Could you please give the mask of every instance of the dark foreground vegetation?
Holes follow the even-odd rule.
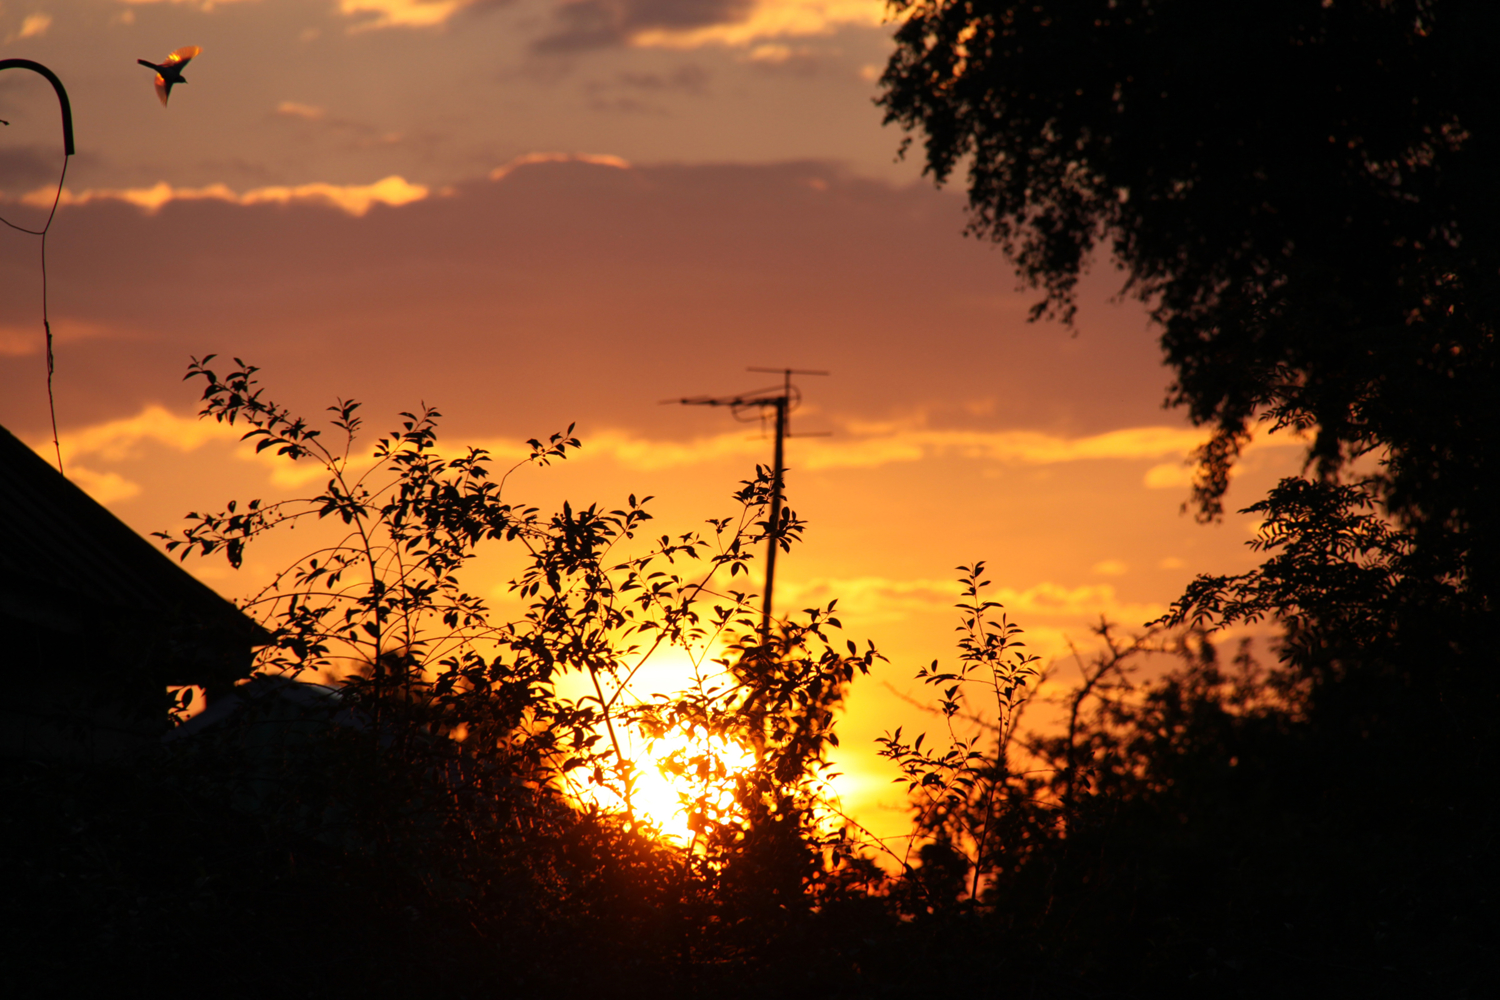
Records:
[[[926,134],[927,161],[939,178],[968,161],[977,232],[999,239],[1062,315],[1094,245],[1103,239],[1154,308],[1177,379],[1171,399],[1214,430],[1194,499],[1204,517],[1216,516],[1235,457],[1257,419],[1317,432],[1308,470],[1261,500],[1263,566],[1240,577],[1198,579],[1164,620],[1135,634],[1102,625],[1063,734],[1028,736],[1019,718],[1038,671],[1001,609],[985,600],[983,566],[966,567],[959,656],[922,672],[950,729],[936,742],[892,732],[882,746],[913,794],[914,849],[893,859],[829,813],[823,781],[839,698],[878,654],[839,639],[836,607],[809,609],[761,635],[753,595],[733,590],[760,543],[801,534],[795,514],[767,524],[769,474],[743,484],[733,514],[699,533],[651,539],[644,502],[542,513],[507,502],[484,454],[442,455],[432,413],[412,415],[378,446],[374,471],[262,396],[247,365],[222,377],[202,362],[207,417],[238,422],[289,460],[323,462],[329,487],[306,505],[250,505],[199,518],[174,546],[239,562],[245,545],[293,517],[346,526],[349,534],[290,569],[249,606],[276,636],[235,712],[148,752],[101,764],[7,763],[3,817],[5,954],[0,985],[9,994],[111,994],[561,996],[1341,996],[1468,997],[1492,992],[1495,962],[1496,588],[1495,376],[1500,230],[1495,198],[1494,7],[1454,0],[1287,0],[1251,5],[1135,0],[1057,3],[907,2],[882,100],[892,119]],[[689,849],[665,844],[631,808],[637,768],[620,733],[725,737],[753,751],[754,765],[733,771],[703,742],[679,753],[695,838]],[[658,648],[708,649],[721,660],[695,689],[642,701],[621,686],[639,660]],[[519,618],[505,622],[458,584],[460,566],[484,545],[517,550]],[[1276,624],[1284,636],[1270,653],[1214,647],[1214,629],[1244,620]],[[326,664],[360,667],[335,697],[291,685],[301,669]],[[568,433],[532,443],[532,461],[553,462],[577,444]],[[1131,672],[1149,656],[1175,656],[1175,669],[1149,684]],[[336,406],[333,427],[351,443],[359,427],[354,403]]]
[[[1166,621],[1129,638],[1102,624],[1060,734],[1029,736],[1019,725],[1040,668],[999,606],[984,599],[984,565],[967,566],[956,666],[923,669],[947,733],[931,743],[894,731],[881,744],[913,795],[911,845],[879,845],[839,816],[822,780],[841,694],[879,655],[836,640],[836,608],[809,609],[761,635],[753,596],[731,589],[768,531],[768,472],[742,486],[738,516],[625,553],[650,518],[642,505],[541,514],[505,503],[480,451],[442,458],[432,413],[408,416],[363,475],[349,451],[324,451],[320,434],[263,398],[248,366],[221,379],[203,363],[208,415],[249,422],[251,435],[293,459],[322,461],[329,488],[313,499],[200,516],[171,544],[239,561],[256,536],[303,518],[348,528],[249,602],[273,635],[254,677],[154,748],[94,761],[7,761],[0,841],[7,863],[5,988],[24,994],[400,995],[432,988],[453,996],[879,996],[993,989],[1022,996],[1476,995],[1493,973],[1491,727],[1467,650],[1423,633],[1436,610],[1404,607],[1397,532],[1345,487],[1289,480],[1268,500],[1267,565],[1245,579],[1200,580]],[[665,760],[679,775],[695,838],[686,846],[663,840],[629,801],[643,761],[617,740],[626,729],[659,736],[716,734],[755,752],[745,768],[700,739]],[[715,635],[729,638],[719,661],[693,689],[641,700],[623,684],[635,664],[662,647],[701,651]],[[513,590],[527,600],[523,617],[503,622],[454,575],[482,544],[526,550]],[[1281,612],[1289,631],[1275,666],[1257,664],[1248,644],[1223,657],[1195,621]],[[296,682],[309,666],[356,667],[339,688]],[[532,443],[532,462],[559,460],[578,443],[564,435]],[[333,408],[348,448],[359,428],[355,403]],[[1176,661],[1159,681],[1134,677],[1149,656]],[[789,542],[803,527],[791,512],[775,530]]]

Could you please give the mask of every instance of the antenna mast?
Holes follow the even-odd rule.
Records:
[[[800,392],[790,383],[792,374],[822,376],[830,375],[829,371],[782,368],[749,367],[746,371],[775,373],[783,376],[783,385],[727,397],[702,396],[669,401],[687,405],[728,406],[737,414],[752,407],[762,410],[766,407],[775,407],[775,436],[771,507],[768,523],[768,548],[765,586],[762,604],[761,639],[763,645],[769,645],[770,639],[777,551],[781,537],[781,516],[783,501],[784,439],[789,436],[788,415],[791,407],[801,400]]]

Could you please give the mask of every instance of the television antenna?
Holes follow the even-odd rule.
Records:
[[[741,414],[754,413],[756,417],[763,417],[767,408],[774,408],[775,432],[771,509],[768,524],[768,548],[765,585],[762,603],[761,640],[763,645],[769,645],[780,521],[783,502],[784,440],[788,437],[826,436],[827,431],[792,435],[788,429],[789,412],[801,402],[801,392],[791,381],[792,375],[829,376],[829,371],[785,368],[747,367],[746,371],[780,374],[784,378],[781,385],[725,397],[700,396],[663,401],[682,405],[728,407],[737,419],[746,419]]]

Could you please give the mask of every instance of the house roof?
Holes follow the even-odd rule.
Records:
[[[15,616],[66,629],[84,624],[102,612],[190,625],[222,641],[249,646],[265,644],[270,638],[264,629],[100,505],[4,428],[0,426],[0,609]]]

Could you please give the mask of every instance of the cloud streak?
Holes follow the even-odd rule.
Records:
[[[873,27],[885,22],[886,0],[758,0],[745,18],[733,21],[726,21],[690,28],[659,27],[643,31],[632,37],[631,42],[638,47],[696,48],[708,45],[746,46],[765,39],[826,35],[846,27]]]
[[[489,180],[497,182],[503,180],[514,171],[527,166],[542,164],[567,163],[582,163],[618,169],[630,169],[632,164],[620,157],[608,154],[565,153],[560,152],[535,152],[522,155],[491,171],[488,176]]]
[[[534,43],[533,50],[543,53],[571,53],[624,45],[643,35],[654,32],[683,33],[743,22],[754,12],[755,0],[570,0],[555,10],[557,28]]]
[[[64,205],[84,205],[96,201],[116,201],[135,205],[153,214],[172,201],[220,201],[242,206],[266,204],[318,204],[330,206],[356,217],[365,215],[374,205],[401,206],[429,197],[429,187],[411,183],[396,174],[367,185],[343,185],[320,182],[289,186],[268,186],[237,193],[222,183],[195,188],[177,187],[162,181],[149,188],[64,190],[60,201]],[[33,190],[21,199],[26,204],[43,207],[50,206],[55,188]]]
[[[872,468],[946,458],[1041,466],[1100,460],[1148,460],[1177,455],[1180,461],[1152,468],[1188,469],[1181,463],[1209,437],[1203,430],[1160,426],[1128,428],[1088,436],[1070,437],[1026,430],[955,430],[899,429],[885,425],[852,423],[841,437],[799,440],[795,467],[811,471]],[[605,430],[587,439],[588,455],[606,456],[633,470],[652,471],[726,460],[764,460],[767,442],[738,431],[684,442],[647,439]],[[1304,442],[1287,435],[1273,436],[1261,431],[1250,448],[1303,446]],[[1147,486],[1162,485],[1148,475]]]
[[[863,627],[908,621],[927,616],[952,614],[957,622],[955,607],[963,592],[956,581],[924,578],[901,579],[878,576],[792,579],[778,585],[783,610],[808,606],[822,606],[837,598],[839,609]],[[1168,608],[1160,602],[1122,600],[1116,587],[1109,584],[1066,585],[1046,580],[1026,588],[1004,587],[985,591],[987,599],[998,601],[1011,618],[1022,622],[1032,645],[1052,656],[1066,652],[1067,634],[1081,623],[1097,622],[1100,616],[1134,626],[1162,616]]]
[[[878,427],[862,436],[854,429],[842,438],[809,438],[799,442],[795,467],[807,471],[861,470],[947,458],[1039,466],[1091,461],[1140,461],[1172,454],[1186,456],[1206,438],[1202,431],[1162,427],[1132,428],[1076,438],[1019,430],[969,431],[924,430],[892,431]],[[658,471],[719,463],[764,461],[767,442],[736,431],[684,442],[645,437],[607,429],[586,436],[574,462],[609,460],[634,471]],[[158,405],[150,405],[134,416],[82,428],[62,436],[63,453],[68,459],[93,456],[116,462],[149,439],[188,452],[212,440],[237,440],[243,429],[174,414]],[[468,442],[488,450],[497,462],[521,460],[526,450],[515,442],[485,440]],[[284,463],[274,463],[280,485],[294,486],[305,478]],[[1296,438],[1259,436],[1257,447],[1301,446]],[[468,445],[441,450],[457,458]]]
[[[313,462],[290,463],[272,450],[256,451],[252,443],[238,444],[249,427],[243,423],[234,425],[174,412],[152,403],[134,415],[82,427],[59,435],[59,443],[70,477],[93,481],[108,476],[116,485],[111,497],[132,496],[140,489],[112,472],[105,474],[84,471],[79,477],[73,474],[88,462],[116,464],[138,457],[144,445],[158,445],[180,453],[190,453],[211,443],[233,444],[236,458],[266,467],[270,485],[290,490],[327,477],[325,469]],[[515,441],[476,443],[488,451],[496,465],[504,466],[525,460],[530,448]],[[369,453],[357,450],[348,468],[357,472],[373,467],[377,462]],[[439,454],[451,459],[467,455],[467,446],[454,446],[439,450]],[[51,456],[51,441],[36,440],[28,443],[39,455]],[[79,483],[93,495],[86,482]]]
[[[434,27],[445,23],[463,9],[478,5],[474,0],[339,0],[339,10],[343,15],[357,20],[352,30],[367,30],[385,28],[413,28]]]
[[[831,34],[844,26],[872,27],[884,22],[885,0],[570,0],[556,9],[557,28],[533,44],[535,52],[565,54],[627,45],[644,48],[692,49],[712,45],[743,47],[762,40]]]
[[[41,354],[45,344],[45,335],[39,319],[35,325],[24,325],[0,324],[0,358],[10,357],[15,358]],[[68,344],[92,338],[109,336],[112,331],[103,324],[75,318],[54,316],[52,320],[52,332],[57,343]]]

